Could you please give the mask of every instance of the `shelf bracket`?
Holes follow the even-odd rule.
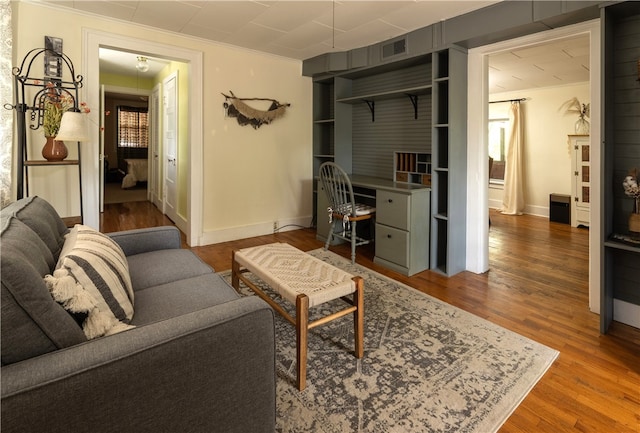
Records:
[[[364,100],[364,102],[366,102],[371,112],[371,121],[374,122],[375,122],[375,101],[373,100]]]
[[[414,119],[418,120],[418,95],[407,94],[407,95],[410,99],[414,109]]]

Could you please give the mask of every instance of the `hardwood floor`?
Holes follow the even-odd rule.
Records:
[[[560,351],[559,358],[501,428],[500,432],[590,432],[607,433],[640,432],[640,329],[614,322],[608,335],[599,334],[599,316],[588,310],[588,230],[550,222],[545,218],[529,216],[505,216],[492,211],[490,233],[490,271],[480,275],[467,272],[448,278],[428,270],[408,278],[373,263],[373,247],[358,247],[358,263],[499,325]],[[194,252],[218,271],[230,269],[232,249],[274,242],[287,242],[305,251],[323,246],[310,228],[193,248]],[[137,202],[120,205],[107,205],[101,221],[104,232],[172,223],[148,202]],[[349,247],[345,245],[331,249],[346,258],[350,255]]]

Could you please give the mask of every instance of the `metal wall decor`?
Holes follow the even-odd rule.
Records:
[[[263,124],[269,124],[274,120],[285,115],[286,108],[291,105],[288,103],[281,103],[275,99],[265,98],[238,98],[230,91],[230,95],[222,94],[225,98],[223,105],[227,116],[237,118],[238,123],[243,126],[250,125],[255,129],[259,128]],[[270,101],[272,102],[268,110],[258,110],[247,105],[244,101]]]
[[[62,79],[62,60],[58,53],[62,53],[63,49],[62,50],[63,43],[61,38],[58,38],[49,36],[45,36],[44,39],[45,46],[44,61],[44,77]]]

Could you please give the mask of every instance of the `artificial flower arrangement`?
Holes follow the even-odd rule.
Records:
[[[575,133],[581,135],[585,135],[589,134],[590,128],[589,122],[584,117],[590,118],[590,103],[585,104],[581,102],[575,97],[565,102],[560,106],[559,110],[564,110],[565,115],[577,114],[578,118],[575,124]]]
[[[624,194],[634,199],[634,209],[633,213],[640,214],[640,188],[638,185],[638,170],[634,168],[629,173],[625,178],[623,182]]]
[[[74,101],[71,95],[67,94],[59,95],[56,91],[55,86],[51,83],[47,83],[48,91],[43,104],[43,129],[45,137],[55,137],[58,133],[63,114],[70,109],[74,108]],[[90,110],[86,103],[82,102],[79,108],[81,112],[89,114]]]
[[[580,119],[589,118],[590,116],[590,103],[585,104],[580,102],[577,97],[573,97],[573,98],[563,103],[559,109],[560,110],[565,110],[565,115],[577,114]]]

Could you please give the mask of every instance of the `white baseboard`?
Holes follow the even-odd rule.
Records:
[[[228,228],[224,229],[206,232],[201,236],[200,245],[207,245],[247,238],[271,234],[274,234],[273,226],[273,222],[264,222],[262,223],[245,226]],[[278,221],[279,228],[278,232],[289,231],[299,229],[303,227],[309,227],[312,217],[308,216],[305,217],[291,218]]]
[[[523,213],[525,214],[544,217],[549,217],[549,207],[542,206],[526,205]],[[491,209],[502,209],[502,200],[490,199],[488,202],[488,207]]]
[[[618,299],[614,299],[614,320],[640,329],[640,305],[632,304]]]
[[[547,206],[540,206],[526,205],[525,208],[524,213],[531,215],[545,217],[549,218],[549,207]]]

